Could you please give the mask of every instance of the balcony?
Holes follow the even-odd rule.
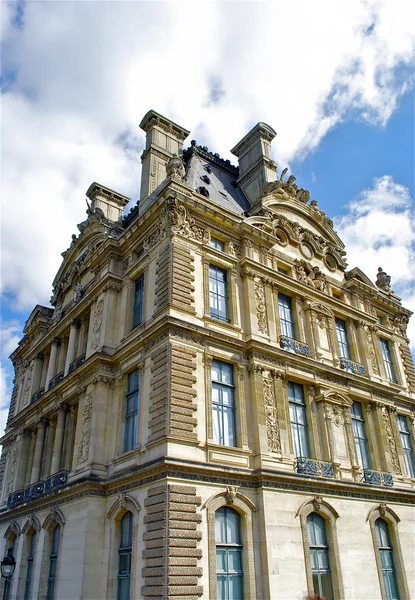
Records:
[[[391,474],[373,470],[371,469],[363,469],[363,482],[373,485],[387,486],[391,487],[394,485],[393,481],[393,477]]]
[[[355,362],[349,359],[344,357],[340,357],[340,368],[346,371],[357,375],[366,376],[365,368],[362,364]]]
[[[48,386],[48,390],[52,389],[55,386],[64,378],[64,371],[62,371],[55,376],[55,377],[50,380]]]
[[[18,490],[9,495],[7,500],[8,508],[12,509],[25,503],[28,503],[41,497],[57,489],[65,486],[68,478],[68,471],[64,470],[51,475],[44,481],[39,481],[28,486],[23,490]]]
[[[7,502],[9,508],[13,508],[20,505],[24,503],[24,490],[22,489],[23,490],[18,490],[14,492],[11,494],[9,494]]]
[[[69,374],[75,370],[85,362],[85,354],[84,354],[80,356],[71,363],[70,363],[68,372]]]
[[[45,484],[45,492],[48,492],[57,488],[62,487],[66,484],[67,479],[68,475],[68,471],[63,471],[53,474],[46,479]]]
[[[43,495],[44,489],[44,481],[39,481],[33,484],[32,484],[25,488],[24,493],[24,502],[29,502]]]
[[[45,392],[45,388],[41,388],[31,396],[30,404],[34,402],[42,396]]]
[[[296,467],[297,473],[309,475],[320,476],[330,478],[334,478],[333,465],[329,462],[300,457],[301,458],[297,458],[297,462]]]
[[[290,352],[305,356],[310,358],[310,353],[308,345],[302,342],[293,339],[286,336],[280,336],[280,346],[281,348]]]

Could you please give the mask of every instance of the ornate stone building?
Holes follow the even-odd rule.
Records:
[[[129,199],[94,182],[88,190],[88,214],[66,252],[53,284],[52,308],[36,306],[27,321],[23,337],[12,357],[16,375],[1,459],[0,536],[4,552],[11,546],[18,564],[8,593],[10,599],[234,599],[291,600],[315,591],[331,599],[408,599],[414,596],[414,412],[415,374],[405,333],[409,314],[390,287],[390,278],[380,268],[375,286],[358,267],[347,271],[346,253],[330,219],[284,171],[279,176],[269,148],[276,132],[260,122],[232,150],[240,166],[236,167],[193,142],[183,152],[182,145],[190,132],[151,110],[140,124],[146,134],[140,201],[127,216],[121,216]]]

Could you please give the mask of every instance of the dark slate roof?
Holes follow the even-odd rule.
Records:
[[[186,175],[185,179],[188,185],[197,192],[207,197],[213,202],[221,206],[238,214],[242,214],[246,211],[250,209],[250,205],[244,194],[237,184],[239,168],[231,164],[229,160],[221,159],[218,154],[211,154],[206,147],[197,146],[195,141],[191,141],[192,146],[183,152],[183,158],[186,168]]]

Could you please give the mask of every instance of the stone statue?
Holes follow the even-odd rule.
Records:
[[[392,291],[391,290],[391,285],[390,287],[391,277],[380,267],[379,266],[376,281],[376,286],[380,289],[386,292]]]
[[[185,174],[185,170],[183,162],[177,155],[173,155],[173,156],[168,162],[166,166],[166,171],[167,177],[181,181],[184,179]]]
[[[80,281],[79,281],[75,284],[74,289],[74,303],[76,303],[80,301],[82,296],[83,290],[82,285]]]

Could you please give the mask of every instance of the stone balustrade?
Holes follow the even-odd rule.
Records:
[[[49,391],[51,389],[60,382],[64,377],[64,371],[62,371],[59,373],[49,381],[48,388]]]
[[[41,397],[45,392],[45,388],[41,388],[31,396],[30,404],[31,404]]]
[[[75,370],[81,365],[85,362],[85,353],[77,358],[71,363],[70,362],[68,373],[69,374]]]
[[[51,475],[44,481],[39,481],[30,485],[23,489],[15,491],[8,496],[7,504],[10,509],[37,499],[53,491],[66,485],[68,475],[68,471],[64,470],[65,471],[60,471]]]

